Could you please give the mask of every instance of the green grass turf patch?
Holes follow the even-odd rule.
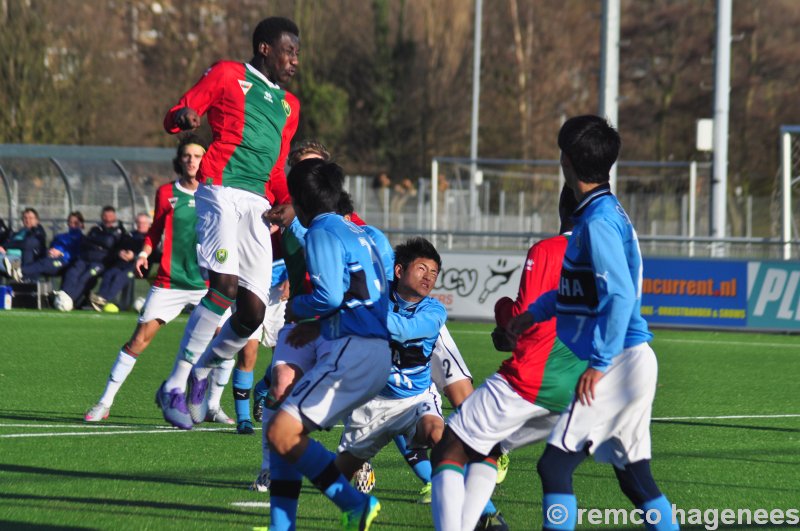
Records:
[[[268,524],[268,508],[246,505],[267,502],[268,496],[246,490],[258,472],[261,456],[261,434],[240,437],[231,428],[205,424],[202,430],[184,432],[167,428],[153,400],[157,388],[170,371],[186,318],[165,326],[139,361],[118,395],[107,422],[87,426],[82,415],[98,399],[120,346],[128,339],[136,322],[135,314],[58,313],[14,310],[0,315],[0,528],[149,529],[244,529]],[[680,508],[786,509],[800,506],[800,417],[769,417],[800,414],[798,374],[800,343],[793,336],[656,330],[653,345],[660,361],[659,387],[653,413],[653,471],[662,489]],[[421,485],[393,447],[388,447],[373,460],[377,477],[376,494],[384,507],[374,527],[378,529],[432,529],[430,507],[414,503]],[[513,529],[535,529],[541,526],[540,483],[534,467],[544,445],[540,444],[512,453],[509,477],[496,491],[494,501]],[[582,508],[629,508],[610,468],[588,460],[578,469],[574,484]],[[449,325],[477,382],[496,370],[505,355],[491,350],[490,325],[452,321]],[[335,507],[307,483],[300,498],[299,529],[339,529],[339,514]],[[335,448],[339,429],[315,435],[329,448]],[[262,375],[270,355],[263,349],[255,375]],[[223,408],[233,416],[231,392],[224,393]],[[765,529],[771,526],[721,526],[739,529]],[[701,525],[685,525],[684,529],[703,529]]]

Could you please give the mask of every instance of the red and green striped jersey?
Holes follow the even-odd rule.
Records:
[[[556,337],[556,320],[552,319],[536,324],[519,337],[511,358],[504,361],[498,371],[521,397],[539,406],[555,412],[561,412],[570,404],[577,380],[587,367],[587,363],[581,360]],[[519,291],[516,302],[507,297],[499,299],[495,306],[495,317],[498,325],[505,328],[511,319],[522,312],[543,293],[557,288],[560,277],[562,263],[568,240],[563,235],[540,241],[530,248],[521,277]]]
[[[164,128],[172,135],[181,131],[175,123],[175,115],[180,108],[189,107],[201,115],[208,114],[208,121],[213,133],[213,141],[201,162],[198,178],[201,182],[238,188],[264,195],[273,204],[290,202],[286,184],[284,168],[291,142],[298,125],[300,104],[296,97],[269,80],[251,64],[231,61],[220,61],[208,69],[203,76],[165,116]]]
[[[207,283],[203,279],[197,261],[197,239],[195,228],[197,218],[195,206],[194,191],[182,187],[177,180],[173,182],[163,185],[157,189],[154,221],[145,239],[145,244],[155,249],[163,238],[162,256],[154,285],[163,288],[187,290],[207,290]]]

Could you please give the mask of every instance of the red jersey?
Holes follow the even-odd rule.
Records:
[[[556,319],[535,324],[519,337],[512,356],[503,362],[498,372],[523,398],[551,411],[560,412],[570,403],[577,379],[586,367],[586,363],[578,359],[556,336]],[[520,282],[519,292],[515,302],[507,297],[502,298],[495,304],[495,316],[498,327],[506,328],[510,319],[525,311],[542,293],[557,289],[568,238],[562,235],[540,241],[531,247],[528,253]]]
[[[163,238],[162,256],[154,285],[158,287],[186,290],[207,290],[207,283],[202,277],[197,261],[197,240],[195,228],[197,218],[195,208],[194,191],[184,188],[177,181],[160,186],[157,191],[154,220],[143,242],[155,250]]]
[[[298,125],[300,105],[296,97],[268,79],[251,64],[231,61],[220,61],[208,69],[202,77],[165,116],[164,127],[171,135],[181,131],[174,121],[178,109],[189,107],[201,115],[208,113],[208,121],[213,133],[213,141],[201,162],[198,177],[199,182],[235,187],[265,195],[272,204],[289,203],[289,197],[284,168],[291,142]]]

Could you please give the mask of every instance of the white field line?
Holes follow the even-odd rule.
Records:
[[[678,343],[687,343],[708,344],[721,345],[744,346],[767,347],[790,348],[800,349],[800,342],[794,343],[781,343],[759,342],[733,341],[723,341],[699,339],[657,338],[653,341],[657,342]],[[470,330],[447,329],[453,334],[476,335],[484,335],[489,336],[489,332]]]
[[[234,502],[230,503],[231,506],[252,508],[270,508],[270,502],[256,502],[249,501],[245,502]]]
[[[0,439],[9,438],[51,437],[70,436],[79,436],[149,434],[179,434],[191,431],[216,432],[229,431],[232,428],[195,428],[191,430],[181,430],[165,426],[161,427],[144,426],[142,430],[130,429],[120,429],[124,427],[108,425],[102,426],[91,425],[81,426],[70,424],[52,424],[48,425],[26,424],[6,424],[0,423],[0,429],[7,428],[70,428],[74,429],[83,428],[88,431],[29,433],[0,434]],[[651,420],[657,422],[664,422],[680,420],[732,420],[765,419],[800,418],[800,414],[767,414],[765,415],[733,415],[657,417]],[[113,431],[97,431],[96,428],[102,428],[113,429]],[[255,430],[261,430],[257,426]],[[340,424],[335,427],[342,427]]]
[[[800,418],[800,414],[776,414],[774,415],[738,415],[716,416],[697,416],[675,417],[666,417],[652,418],[653,421],[693,420],[713,420],[736,419],[766,419],[789,418]]]
[[[152,429],[154,426],[142,426],[141,430],[134,429],[124,426],[96,426],[90,425],[82,426],[74,424],[52,424],[48,425],[26,424],[6,424],[0,423],[0,429],[13,427],[16,428],[67,428],[93,430],[91,431],[85,431],[33,433],[9,433],[0,435],[0,439],[10,439],[32,437],[86,437],[94,435],[127,435],[150,434],[154,433],[163,434],[168,434],[185,433],[189,431],[230,431],[232,428],[195,428],[192,430],[181,430],[167,426],[156,426]],[[103,428],[110,431],[97,431],[97,428]],[[255,428],[259,430],[262,428]]]

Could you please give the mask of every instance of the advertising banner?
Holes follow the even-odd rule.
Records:
[[[765,261],[748,263],[748,327],[762,329],[800,330],[800,307],[798,303],[798,284],[800,280],[800,265],[796,262],[777,262]]]
[[[747,325],[747,263],[734,261],[682,259],[647,258],[643,259],[642,314],[649,323],[680,326],[729,327],[743,327]]]
[[[441,252],[443,264],[434,289],[430,294],[444,304],[448,311],[448,316],[452,318],[494,320],[494,303],[503,296],[516,297],[520,280],[520,272],[527,254],[523,250],[509,255],[451,252]]]
[[[673,258],[648,258],[643,259],[642,314],[649,323],[660,326],[755,329],[768,330],[800,331],[800,263],[776,261],[755,262],[728,260]],[[432,294],[446,306],[450,317],[458,319],[476,319],[492,321],[494,317],[494,304],[501,296],[516,297],[526,254],[522,250],[505,255],[485,253],[442,252],[443,267]]]

